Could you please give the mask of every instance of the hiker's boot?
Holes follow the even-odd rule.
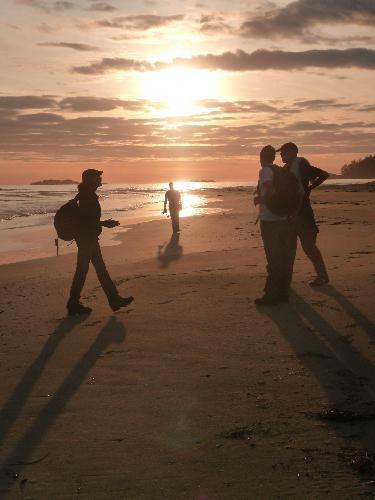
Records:
[[[327,285],[329,282],[329,281],[328,277],[317,276],[314,280],[309,283],[310,286],[313,287],[318,287]]]
[[[117,296],[114,300],[110,302],[110,306],[112,310],[112,311],[116,311],[120,309],[121,307],[125,307],[129,305],[133,302],[134,298],[133,296],[125,297]]]
[[[79,302],[77,300],[77,302],[69,300],[67,304],[67,308],[68,314],[69,316],[86,315],[91,313],[92,309],[89,307],[85,306]]]
[[[282,302],[284,302],[278,298],[267,295],[263,295],[265,296],[258,298],[254,300],[254,303],[258,306],[263,306],[270,307],[275,306]]]

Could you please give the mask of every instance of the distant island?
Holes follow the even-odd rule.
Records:
[[[32,182],[31,185],[74,185],[78,184],[78,182],[70,179],[59,180],[53,179],[47,179],[45,180]]]

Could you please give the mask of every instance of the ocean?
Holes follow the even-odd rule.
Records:
[[[53,227],[53,217],[59,207],[74,197],[77,192],[77,185],[0,185],[0,264],[8,263],[53,255],[54,251],[53,243],[56,236]],[[116,244],[116,232],[124,230],[124,225],[153,220],[161,218],[165,191],[169,188],[167,183],[157,183],[155,184],[105,184],[98,190],[102,211],[102,219],[112,218],[121,221],[121,226],[109,232],[111,236],[103,240],[103,244]],[[235,190],[248,190],[250,197],[257,183],[251,182],[175,182],[175,188],[181,191],[183,208],[181,217],[214,213],[222,209],[207,206],[210,200],[210,192],[214,190],[230,191]],[[333,179],[326,181],[324,185],[345,185],[366,183],[370,180]],[[74,245],[66,247],[68,243],[63,243],[63,253],[75,250]]]
[[[76,195],[77,189],[76,185],[0,185],[0,231],[32,226],[44,226],[53,223],[53,216],[60,206]],[[168,184],[159,183],[157,184],[104,184],[98,191],[102,209],[103,218],[132,218],[143,209],[150,207],[149,213],[154,211],[150,208],[162,208],[165,190],[168,189]],[[225,190],[253,188],[257,184],[254,182],[175,182],[175,188],[181,190],[184,209],[182,216],[202,213],[199,209],[203,199],[199,194],[209,195],[209,191],[213,189],[220,189]],[[330,185],[363,184],[370,180],[333,179],[325,182],[325,186]]]

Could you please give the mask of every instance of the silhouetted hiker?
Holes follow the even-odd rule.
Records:
[[[317,275],[314,280],[310,282],[310,286],[319,286],[327,284],[329,281],[328,273],[321,253],[316,243],[319,230],[316,223],[313,210],[310,203],[310,194],[311,190],[323,183],[329,177],[328,173],[316,167],[310,165],[307,159],[298,156],[298,148],[295,143],[289,142],[281,146],[277,151],[280,151],[281,157],[285,167],[291,171],[297,178],[303,198],[296,220],[297,234],[300,240],[303,250],[312,263]]]
[[[169,182],[169,190],[165,194],[164,206],[163,213],[167,213],[167,201],[169,205],[169,211],[171,219],[172,225],[173,233],[176,233],[180,231],[179,222],[179,213],[182,209],[181,196],[179,191],[175,190],[173,186],[173,182]]]
[[[134,300],[133,297],[121,297],[115,285],[111,279],[104,263],[99,243],[99,236],[102,231],[102,227],[112,228],[118,226],[119,222],[112,219],[101,221],[101,208],[96,191],[102,184],[102,171],[91,169],[87,169],[82,174],[82,183],[78,185],[79,219],[79,226],[78,233],[75,239],[78,248],[77,261],[77,265],[70,292],[70,297],[67,304],[68,315],[72,315],[87,314],[91,312],[91,308],[84,306],[80,303],[80,295],[84,285],[90,262],[94,265],[99,281],[107,297],[111,309],[115,311],[130,304]]]
[[[260,227],[267,263],[267,277],[263,296],[255,300],[255,304],[263,306],[273,306],[284,302],[288,302],[288,294],[292,278],[293,268],[296,251],[297,239],[295,228],[295,224],[288,215],[280,215],[271,211],[267,204],[274,196],[276,191],[275,186],[275,170],[281,168],[274,165],[275,155],[276,152],[274,147],[267,145],[260,151],[260,157],[261,169],[259,173],[258,189],[254,199],[254,204],[259,206],[259,213]]]

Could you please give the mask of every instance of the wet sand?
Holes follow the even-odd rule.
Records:
[[[1,350],[0,425],[0,498],[171,499],[352,498],[375,495],[375,315],[374,306],[375,264],[375,201],[373,191],[350,192],[322,189],[313,193],[315,211],[320,222],[319,243],[331,275],[331,286],[312,290],[307,284],[312,275],[311,265],[299,249],[296,263],[291,304],[269,309],[257,309],[252,301],[263,292],[265,260],[249,192],[215,192],[217,214],[183,219],[180,240],[172,239],[168,220],[139,224],[118,235],[121,244],[103,248],[105,260],[123,295],[133,294],[137,301],[127,310],[112,314],[91,270],[84,291],[84,303],[95,309],[89,318],[65,319],[65,304],[75,260],[74,254],[1,266],[0,341]]]

